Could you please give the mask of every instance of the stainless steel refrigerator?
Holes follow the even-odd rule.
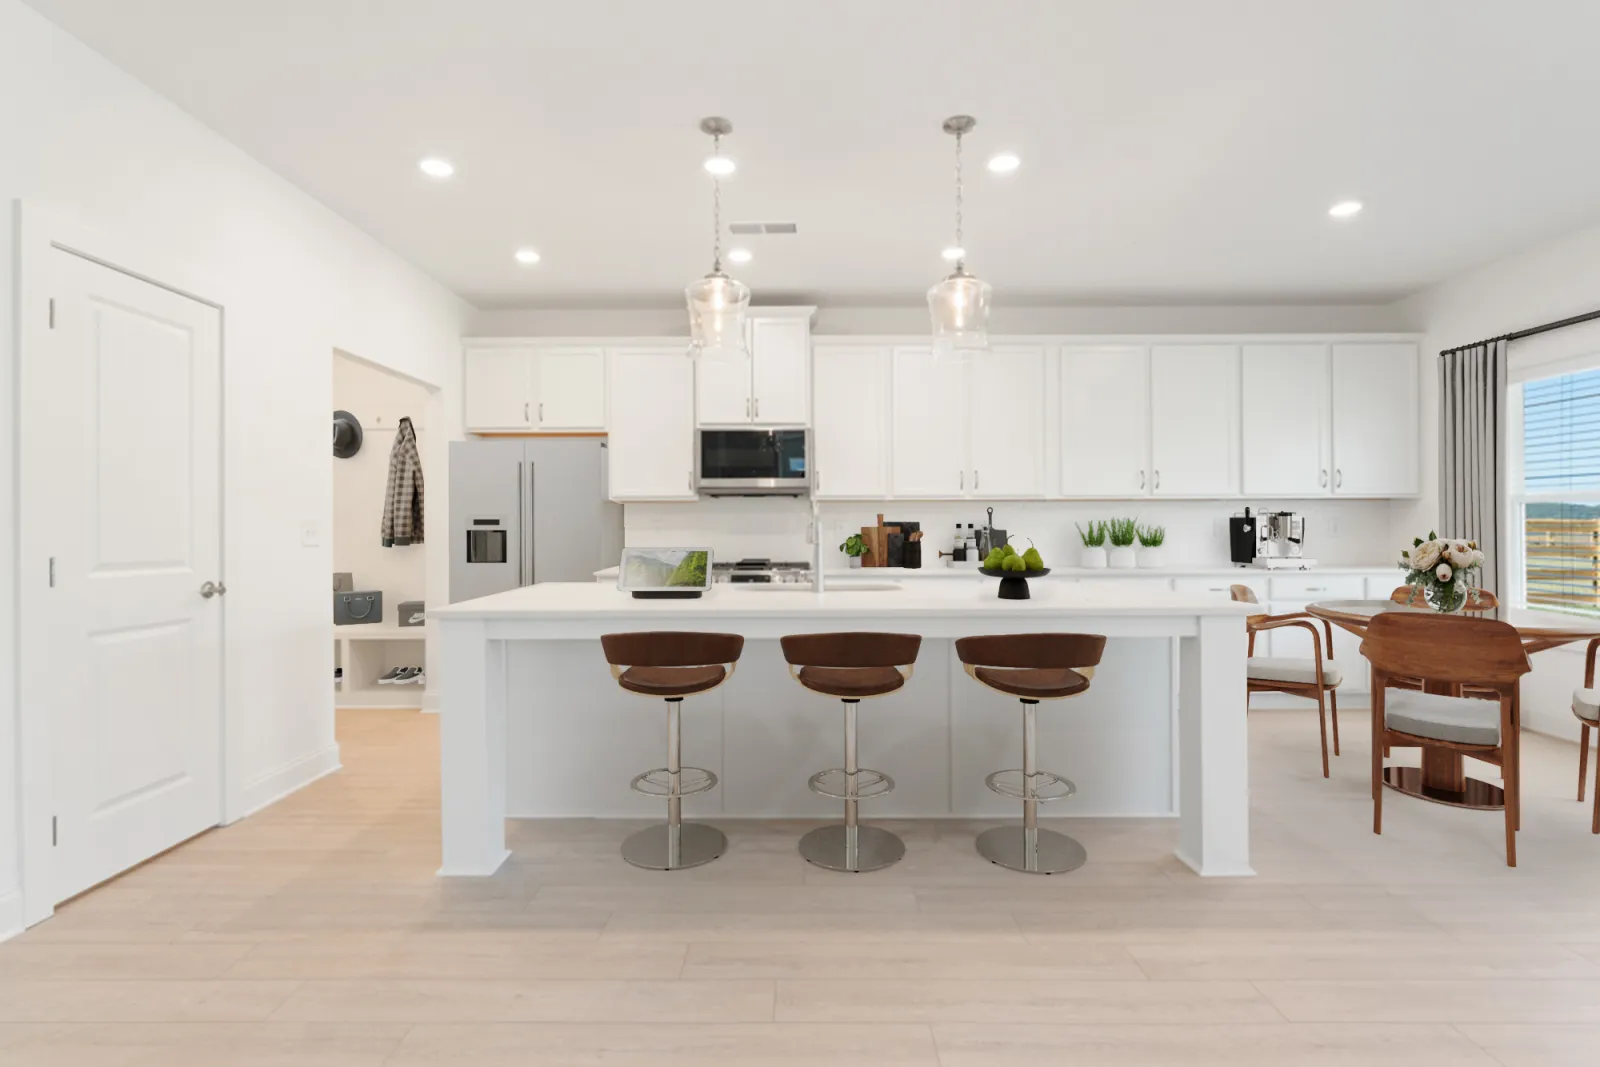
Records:
[[[452,441],[449,453],[450,542],[450,603],[458,602],[541,582],[594,580],[594,571],[617,564],[623,543],[622,508],[609,500],[607,445],[601,437]]]

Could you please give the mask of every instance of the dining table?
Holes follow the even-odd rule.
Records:
[[[1463,754],[1440,746],[1422,745],[1421,767],[1385,766],[1383,776],[1385,786],[1438,804],[1482,810],[1498,810],[1504,808],[1504,791],[1500,786],[1467,776]],[[1550,613],[1513,612],[1502,606],[1486,611],[1472,613],[1467,617],[1498,619],[1514,626],[1529,655],[1561,646],[1600,637],[1600,619],[1556,616]],[[1374,616],[1388,612],[1436,614],[1433,608],[1403,604],[1392,600],[1340,600],[1308,604],[1306,613],[1362,637]],[[1418,663],[1414,676],[1421,680],[1423,691],[1443,695],[1461,696],[1460,685],[1427,679],[1427,663]]]

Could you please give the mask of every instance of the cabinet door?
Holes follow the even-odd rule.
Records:
[[[891,492],[894,496],[922,499],[961,498],[971,482],[965,470],[964,365],[935,359],[929,347],[895,347],[893,355],[892,405]]]
[[[1248,495],[1321,496],[1331,492],[1331,465],[1329,461],[1329,381],[1327,345],[1317,344],[1244,345],[1242,352],[1242,491]]]
[[[813,495],[820,499],[879,499],[888,495],[890,351],[887,347],[833,346],[818,344],[813,355],[814,397],[812,448]]]
[[[1151,483],[1155,496],[1237,496],[1240,488],[1239,349],[1231,345],[1157,345],[1151,349]]]
[[[1061,455],[1061,493],[1069,497],[1129,497],[1150,493],[1149,434],[1149,358],[1143,346],[1069,346],[1062,349],[1060,385]]]
[[[482,430],[495,431],[531,429],[533,425],[531,393],[533,356],[531,348],[467,348],[464,353],[464,426],[468,431]]]
[[[1369,496],[1408,496],[1420,492],[1418,424],[1419,418],[1417,346],[1409,343],[1350,343],[1332,345],[1333,490],[1337,494]]]
[[[542,430],[603,431],[606,427],[606,370],[604,349],[597,347],[556,347],[539,349],[536,358],[536,411],[538,428]]]
[[[796,426],[806,425],[810,422],[808,369],[811,359],[809,323],[802,319],[755,319],[750,324],[753,380],[752,416],[757,423]]]
[[[1043,346],[998,346],[967,366],[967,418],[971,475],[966,485],[970,496],[991,499],[1041,497],[1045,495],[1044,476],[1045,359]]]
[[[753,419],[753,402],[751,390],[752,362],[751,358],[720,358],[713,356],[698,356],[691,360],[694,369],[696,420],[701,425],[748,425]]]
[[[671,500],[696,499],[693,482],[694,412],[694,361],[686,356],[682,347],[654,348],[617,349],[609,351],[612,425],[609,435],[609,490],[613,500]]]

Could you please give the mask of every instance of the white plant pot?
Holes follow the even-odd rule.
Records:
[[[1131,545],[1121,547],[1113,547],[1109,550],[1108,557],[1109,567],[1113,569],[1134,569],[1137,565],[1137,552]]]
[[[1087,569],[1104,569],[1108,566],[1107,551],[1102,547],[1086,547],[1082,549],[1080,560],[1080,567]]]
[[[1138,553],[1138,567],[1143,568],[1159,568],[1164,566],[1165,560],[1164,547],[1159,546],[1153,547],[1141,547]]]
[[[859,569],[862,565],[861,557],[857,556],[850,556],[848,559],[848,567],[851,569]]]

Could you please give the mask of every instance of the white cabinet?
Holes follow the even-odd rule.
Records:
[[[797,309],[805,314],[770,318],[753,317],[747,324],[748,359],[697,358],[696,362],[697,423],[708,426],[755,425],[805,426],[811,421],[809,405],[811,349],[809,319],[812,309]]]
[[[967,364],[966,409],[970,478],[965,481],[969,497],[990,499],[1042,498],[1044,494],[1045,355],[1043,346],[1000,346]]]
[[[533,350],[528,347],[469,347],[464,350],[464,425],[468,431],[526,431],[533,427],[532,390],[532,368]]]
[[[931,347],[905,346],[893,349],[892,374],[891,494],[902,498],[941,499],[965,497],[967,486],[964,411],[965,365],[935,359]]]
[[[814,382],[812,450],[813,496],[819,499],[880,499],[888,496],[891,354],[889,346],[831,345],[818,342],[814,350],[812,371]]]
[[[1336,494],[1374,497],[1416,495],[1420,490],[1418,426],[1419,422],[1418,347],[1411,343],[1337,343],[1332,346],[1332,446],[1333,490]]]
[[[1149,357],[1144,346],[1065,346],[1061,352],[1060,379],[1060,492],[1066,497],[1127,497],[1149,494],[1150,408]]]
[[[610,349],[611,423],[609,435],[609,490],[612,500],[684,500],[697,498],[694,483],[694,416],[695,364],[680,347]]]
[[[1268,344],[1242,346],[1242,490],[1246,495],[1321,496],[1331,492],[1329,377],[1329,352],[1325,344]]]
[[[538,429],[544,431],[602,431],[606,429],[606,359],[604,349],[599,347],[552,347],[535,350],[535,421]]]
[[[1236,496],[1240,493],[1239,348],[1231,344],[1153,345],[1150,355],[1151,491],[1156,496]]]

